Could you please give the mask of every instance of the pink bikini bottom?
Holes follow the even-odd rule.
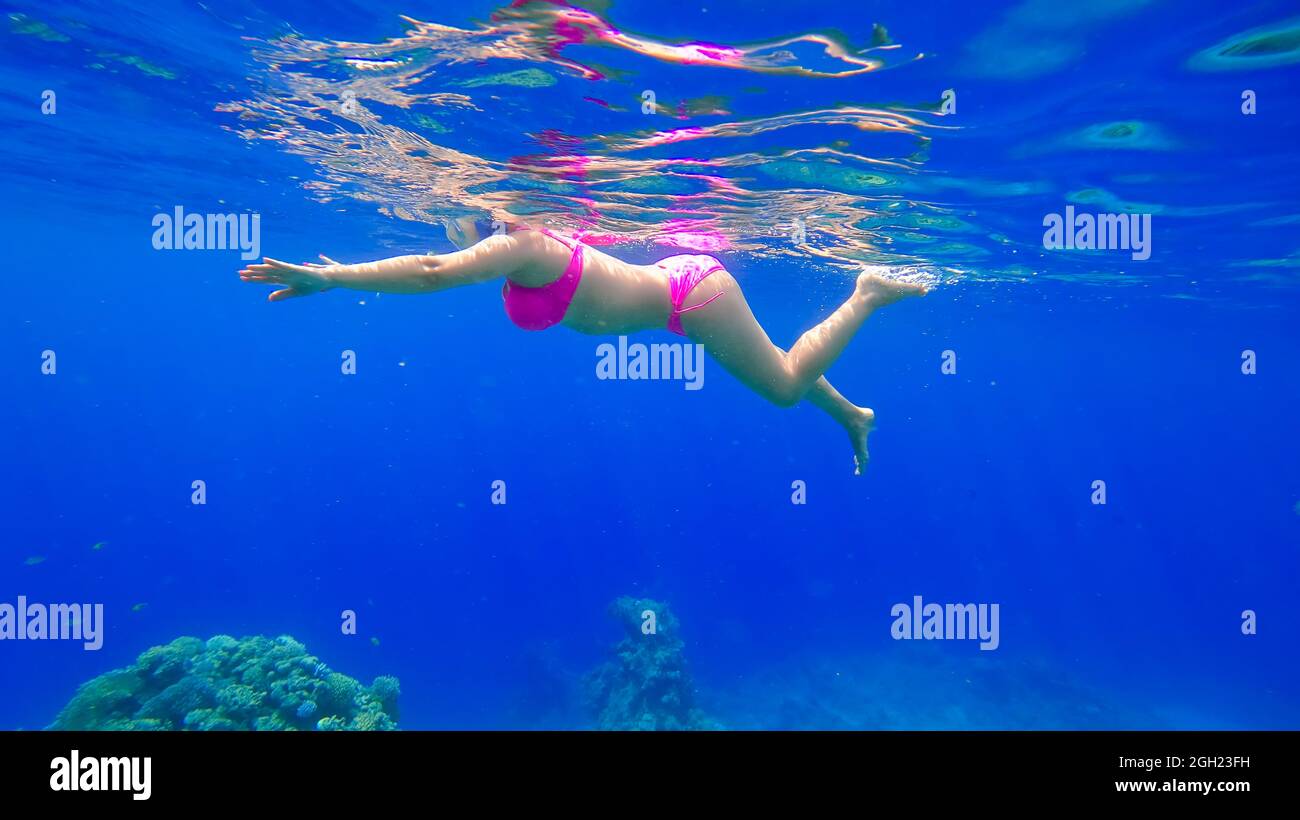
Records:
[[[697,305],[685,308],[682,306],[689,294],[696,286],[714,272],[725,270],[724,266],[715,258],[707,255],[692,255],[684,254],[669,257],[655,264],[669,272],[671,311],[667,323],[667,329],[679,335],[685,335],[680,318],[683,313],[701,308],[724,294],[719,292]]]

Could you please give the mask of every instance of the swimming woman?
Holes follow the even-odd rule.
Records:
[[[502,290],[506,315],[523,330],[540,330],[561,324],[583,333],[622,335],[662,327],[702,345],[724,368],[765,399],[786,408],[806,399],[825,411],[848,431],[859,475],[868,464],[867,437],[874,424],[873,410],[851,404],[823,376],[873,310],[907,297],[926,294],[925,286],[891,280],[868,271],[858,276],[853,294],[825,320],[803,334],[787,352],[774,345],[751,311],[736,280],[717,259],[704,255],[678,254],[649,265],[630,264],[583,243],[581,235],[566,237],[544,230],[521,228],[481,239],[469,219],[447,224],[448,236],[461,250],[449,254],[400,256],[368,263],[342,265],[322,255],[325,264],[296,265],[267,258],[240,271],[242,281],[281,286],[268,297],[273,302],[339,288],[416,295],[504,278]]]

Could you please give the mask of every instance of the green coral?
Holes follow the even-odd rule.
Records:
[[[624,629],[625,636],[615,648],[615,657],[589,675],[586,682],[589,701],[596,714],[598,728],[605,730],[703,730],[720,728],[694,705],[694,686],[686,665],[677,619],[666,604],[649,599],[621,597],[611,605],[610,613]]]
[[[164,646],[153,647],[141,654],[137,660],[137,666],[143,674],[155,682],[168,683],[177,681],[184,676],[187,664],[197,655],[203,651],[203,642],[196,638],[182,637]]]
[[[379,701],[383,712],[390,715],[395,719],[400,717],[397,706],[397,700],[400,693],[400,687],[399,680],[392,676],[379,676],[374,680],[370,689],[370,695]]]
[[[81,685],[49,728],[55,730],[178,730],[201,731],[238,730],[277,731],[302,730],[396,730],[399,682],[391,676],[381,676],[369,687],[331,669],[290,636],[269,639],[260,635],[239,640],[220,634],[206,641],[187,636],[144,651],[132,666],[111,671]]]
[[[354,706],[360,690],[358,682],[347,676],[336,673],[330,673],[318,687],[319,705],[324,707],[328,713],[338,713]]]
[[[176,715],[183,716],[197,709],[210,708],[216,704],[216,694],[211,683],[205,679],[196,677],[183,677],[182,679],[168,686],[160,692],[144,701],[135,712],[134,717],[166,721]]]
[[[243,684],[232,684],[222,689],[217,695],[216,699],[218,704],[226,714],[239,719],[248,719],[256,717],[262,706],[265,693]]]

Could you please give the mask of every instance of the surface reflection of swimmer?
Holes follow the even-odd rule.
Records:
[[[420,294],[505,278],[502,292],[507,316],[523,330],[541,330],[560,323],[585,334],[624,334],[664,327],[701,345],[728,371],[764,398],[780,406],[792,406],[804,398],[829,414],[849,432],[859,474],[867,464],[867,438],[875,420],[873,410],[851,404],[823,376],[873,310],[906,297],[925,294],[925,286],[891,280],[867,271],[858,276],[853,294],[825,320],[803,334],[787,352],[774,345],[750,310],[739,284],[717,259],[703,255],[674,255],[649,265],[630,264],[572,238],[541,230],[520,228],[481,239],[469,219],[448,225],[448,235],[462,250],[442,255],[407,255],[362,264],[339,264],[324,256],[325,264],[296,265],[267,258],[240,271],[242,281],[282,286],[269,295],[270,302],[309,295],[337,287],[391,293]]]

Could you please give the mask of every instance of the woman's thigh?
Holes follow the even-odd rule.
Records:
[[[791,394],[793,380],[787,365],[785,353],[773,344],[749,307],[740,286],[728,272],[720,271],[706,278],[692,290],[683,307],[689,308],[702,303],[718,293],[723,294],[699,310],[688,310],[681,315],[682,327],[691,340],[698,343],[729,372],[742,382],[774,403],[785,405],[796,403],[800,397]]]

